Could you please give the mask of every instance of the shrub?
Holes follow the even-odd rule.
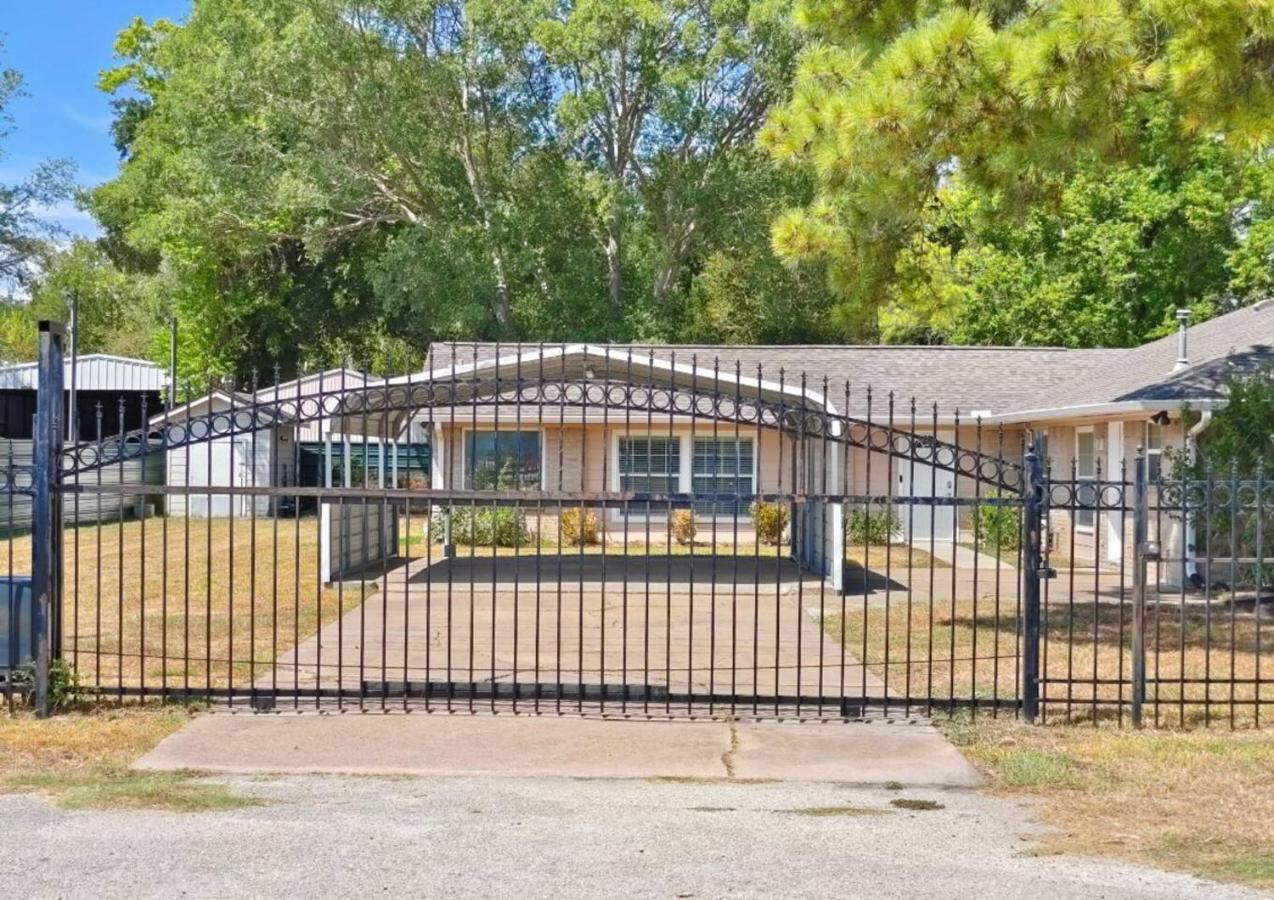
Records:
[[[50,662],[49,677],[49,704],[51,710],[65,709],[79,703],[82,691],[78,674],[66,659],[55,659]],[[29,662],[16,668],[12,675],[12,685],[21,697],[25,705],[32,706],[34,702],[35,690],[35,662]]]
[[[451,539],[454,544],[468,546],[520,547],[531,543],[532,537],[526,526],[525,517],[521,509],[514,507],[484,507],[456,506],[451,508]],[[430,529],[436,540],[445,540],[447,507],[436,507],[432,513]]]
[[[977,542],[981,547],[999,550],[1010,551],[1018,549],[1020,535],[1018,509],[1013,506],[979,506],[976,511],[974,524]],[[992,494],[989,499],[998,499],[999,494]]]
[[[562,512],[560,518],[561,533],[563,542],[573,546],[596,544],[599,539],[599,524],[597,516],[592,510],[581,510],[577,508],[571,508]]]
[[[697,530],[693,509],[679,509],[671,512],[669,520],[670,530],[677,544],[686,545],[693,543]]]
[[[848,529],[848,536],[850,541],[857,544],[874,544],[883,545],[889,542],[901,532],[901,523],[892,509],[883,509],[860,508],[851,510]]]
[[[751,511],[758,539],[764,543],[772,545],[779,544],[790,519],[790,511],[787,505],[780,503],[773,503],[758,501],[752,504]]]

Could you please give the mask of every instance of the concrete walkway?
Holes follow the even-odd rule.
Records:
[[[216,713],[198,718],[143,757],[136,767],[151,770],[199,770],[224,773],[312,773],[374,775],[613,778],[750,779],[878,785],[888,782],[947,787],[969,787],[979,783],[977,772],[931,725],[886,722],[859,723],[693,722],[602,720],[568,716],[406,714],[332,715],[310,713],[267,715]]]

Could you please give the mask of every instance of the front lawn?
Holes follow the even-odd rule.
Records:
[[[341,589],[320,584],[317,518],[311,516],[298,519],[213,519],[155,518],[70,527],[65,530],[63,656],[78,671],[84,688],[108,692],[119,685],[180,693],[184,687],[245,688],[271,670],[274,659],[350,609],[375,592],[374,583],[354,583]],[[23,535],[10,538],[12,572],[30,571],[31,537]]]

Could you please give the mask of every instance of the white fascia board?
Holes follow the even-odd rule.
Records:
[[[1097,418],[1129,415],[1152,414],[1158,412],[1177,412],[1187,407],[1198,410],[1214,410],[1224,406],[1225,400],[1210,398],[1191,400],[1166,400],[1120,401],[1055,408],[1045,408],[1008,413],[982,418],[983,424],[1022,424],[1072,418]]]
[[[695,381],[707,381],[726,386],[751,389],[755,397],[766,393],[803,400],[830,413],[835,413],[833,406],[821,393],[768,380],[722,372],[700,366],[671,361],[651,354],[607,345],[580,343],[545,345],[545,347],[494,357],[474,363],[454,364],[442,369],[432,369],[424,373],[434,380],[461,380],[485,370],[519,368],[532,373],[540,362],[576,357],[614,363],[671,376],[682,376]],[[420,374],[388,379],[386,386],[408,385],[421,378]]]

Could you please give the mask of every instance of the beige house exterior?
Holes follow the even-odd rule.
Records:
[[[873,425],[878,434],[913,437],[1017,465],[1030,442],[1044,447],[1053,479],[1091,482],[1099,505],[1116,506],[1117,483],[1132,481],[1139,454],[1152,476],[1169,452],[1186,450],[1223,402],[1228,376],[1274,361],[1274,300],[1230,312],[1134,349],[908,346],[747,346],[434,344],[425,376],[434,382],[477,383],[494,378],[510,386],[501,403],[441,405],[414,421],[432,434],[433,489],[481,488],[482,471],[503,465],[527,491],[711,494],[714,483],[735,494],[828,494],[880,499],[894,507],[904,541],[957,544],[970,540],[967,508],[906,501],[910,498],[989,496],[997,491],[991,483],[885,452],[809,435],[803,439],[700,409],[699,415],[641,408],[624,390],[720,400],[750,409],[753,402],[789,412],[814,411]],[[1051,512],[1053,553],[1092,565],[1117,565],[1130,556],[1131,515],[1121,511],[1055,505]],[[794,526],[813,536],[808,562],[839,586],[841,548],[845,539],[844,503],[804,505]],[[608,541],[626,540],[665,528],[667,511],[608,509],[603,527]],[[697,512],[700,534],[716,530],[716,541],[752,541],[750,513],[702,503]],[[1151,532],[1165,544],[1165,556],[1181,556],[1189,525],[1178,516],[1152,516]],[[595,386],[595,403],[542,394],[536,385],[568,380]]]

